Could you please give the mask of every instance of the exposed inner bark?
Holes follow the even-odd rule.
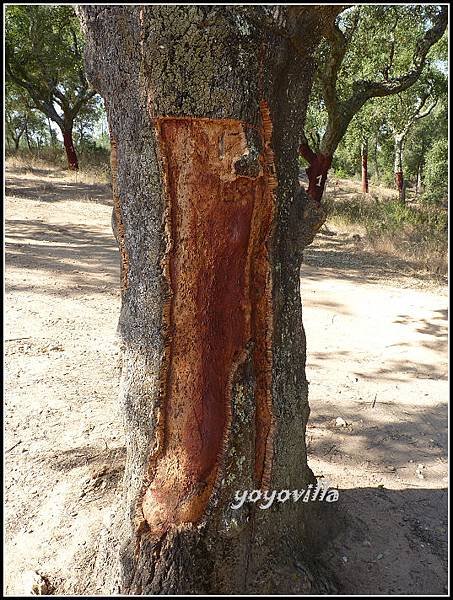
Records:
[[[68,162],[68,165],[71,170],[78,170],[78,160],[77,156],[73,142],[72,135],[72,130],[63,131],[63,140]]]
[[[252,329],[256,336],[254,353],[257,382],[257,445],[256,472],[262,476],[265,470],[267,440],[271,428],[268,397],[270,393],[269,319],[270,277],[269,261],[264,247],[272,220],[274,202],[267,164],[264,156],[259,157],[258,172],[254,177],[236,174],[235,165],[249,153],[243,124],[239,121],[225,120],[177,118],[160,118],[155,121],[165,172],[171,244],[168,255],[168,271],[172,293],[167,313],[169,337],[167,350],[168,362],[164,373],[166,397],[162,402],[157,449],[151,460],[148,486],[143,498],[143,514],[152,535],[160,535],[171,526],[200,521],[217,479],[226,436],[231,426],[231,378],[240,362],[244,360],[246,346],[252,338]]]
[[[395,181],[396,187],[398,191],[400,201],[403,202],[405,201],[405,187],[404,176],[402,171],[397,171],[399,172],[395,172]]]
[[[307,193],[311,198],[317,202],[321,202],[327,179],[328,172],[332,163],[332,156],[321,153],[314,153],[306,144],[302,144],[299,149],[300,154],[310,163],[306,170],[309,181],[309,185],[307,189]]]

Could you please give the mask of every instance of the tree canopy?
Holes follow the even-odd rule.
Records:
[[[83,63],[83,39],[77,18],[72,7],[67,5],[43,6],[23,5],[11,5],[6,8],[6,34],[5,41],[6,79],[27,92],[32,102],[32,107],[39,110],[59,126],[63,134],[70,164],[73,168],[77,167],[77,159],[71,153],[73,120],[93,97],[96,93],[89,84],[85,75]]]

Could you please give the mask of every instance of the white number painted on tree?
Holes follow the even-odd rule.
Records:
[[[322,174],[316,177],[317,181],[318,180],[316,185],[319,187],[321,186],[321,183],[323,175]]]

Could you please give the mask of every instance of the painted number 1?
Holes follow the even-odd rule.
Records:
[[[319,188],[321,185],[321,183],[323,175],[320,175],[316,177],[317,181],[317,184],[316,184]]]

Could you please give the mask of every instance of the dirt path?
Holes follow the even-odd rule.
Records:
[[[448,299],[445,289],[412,278],[396,270],[400,264],[363,252],[347,235],[328,236],[321,234],[315,246],[307,251],[301,274],[304,320],[307,336],[307,376],[310,382],[311,415],[307,435],[311,466],[317,476],[322,476],[340,489],[340,499],[347,516],[346,530],[323,558],[334,568],[345,593],[426,594],[445,593],[447,548],[447,315]]]
[[[108,186],[86,184],[51,169],[30,173],[8,169],[6,221],[6,478],[6,591],[10,594],[30,593],[23,573],[34,569],[48,577],[55,593],[84,593],[84,573],[94,558],[90,550],[119,488],[124,457],[120,420],[116,407],[119,362],[114,330],[119,307],[117,251],[110,230],[110,196]],[[335,570],[343,593],[443,593],[446,582],[446,339],[447,292],[397,272],[398,264],[386,264],[382,257],[370,256],[345,236],[320,236],[315,247],[309,249],[302,271],[303,311],[308,340],[308,376],[311,382],[312,413],[308,430],[310,463],[315,473],[340,487],[340,500],[349,525],[323,557]],[[345,420],[346,426],[336,426],[337,416]]]
[[[122,434],[115,401],[118,377],[118,352],[115,341],[116,316],[119,309],[117,252],[110,228],[110,194],[108,186],[91,186],[74,182],[74,176],[61,175],[51,170],[43,174],[7,173],[6,240],[6,442],[6,585],[8,594],[31,593],[22,576],[29,570],[37,570],[48,576],[55,592],[83,592],[83,572],[90,560],[89,549],[105,518],[119,482],[124,461]]]

